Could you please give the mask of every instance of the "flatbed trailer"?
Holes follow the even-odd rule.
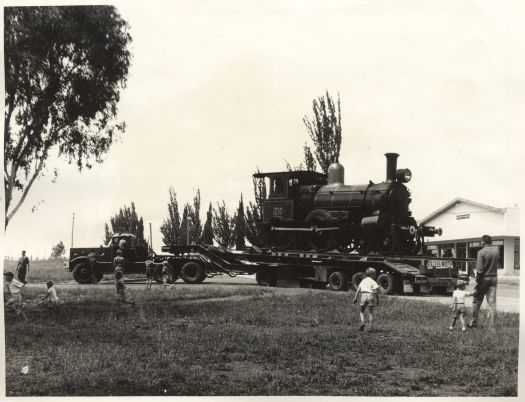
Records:
[[[374,267],[377,272],[377,281],[383,294],[399,293],[404,294],[428,293],[432,291],[451,292],[459,278],[468,281],[468,271],[474,268],[475,259],[441,258],[421,255],[410,256],[364,255],[352,253],[329,252],[325,253],[298,251],[278,251],[254,248],[244,252],[234,252],[225,248],[201,245],[189,245],[187,246],[166,246],[161,249],[174,255],[170,260],[177,276],[203,278],[192,283],[198,283],[207,276],[216,273],[226,273],[232,276],[240,274],[255,274],[257,283],[262,286],[327,288],[337,291],[345,291],[351,288],[356,289],[360,282],[365,276],[366,267]]]

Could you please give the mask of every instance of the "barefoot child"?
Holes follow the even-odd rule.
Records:
[[[151,260],[146,260],[145,263],[146,281],[147,279],[146,285],[146,289],[151,289],[152,283],[154,278],[153,277],[154,275],[153,271],[154,267],[154,262]]]
[[[42,304],[47,307],[53,312],[58,314],[57,304],[59,303],[59,298],[58,298],[56,290],[52,281],[49,281],[46,283],[47,289],[46,295],[45,295],[42,300]]]
[[[171,286],[169,283],[170,279],[171,279],[168,262],[166,261],[163,262],[162,271],[162,279],[164,287],[165,288],[170,288]]]
[[[366,278],[361,281],[358,288],[353,302],[356,303],[359,295],[361,295],[360,302],[360,314],[361,324],[358,330],[363,331],[365,327],[365,311],[368,306],[370,329],[372,332],[373,328],[373,313],[374,307],[379,305],[378,291],[379,287],[375,280],[376,274],[376,270],[370,267],[366,269]]]
[[[134,300],[128,300],[126,296],[125,286],[122,272],[118,270],[115,274],[115,278],[116,288],[118,300],[119,303],[134,304]]]
[[[457,280],[457,289],[453,293],[453,299],[451,308],[453,313],[452,321],[449,327],[449,330],[453,330],[456,323],[458,316],[462,325],[462,331],[466,331],[464,316],[467,312],[465,304],[465,298],[468,296],[472,296],[472,293],[467,292],[465,289],[465,282],[462,280]]]

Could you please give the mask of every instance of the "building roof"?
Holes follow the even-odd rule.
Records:
[[[420,224],[423,225],[455,206],[460,203],[463,203],[475,206],[493,212],[500,213],[504,213],[505,208],[498,208],[476,202],[466,199],[459,197],[457,197],[442,207],[433,212],[420,221]]]

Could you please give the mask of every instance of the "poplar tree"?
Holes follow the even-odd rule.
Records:
[[[236,214],[235,213],[234,230],[234,236],[235,246],[237,250],[243,250],[246,246],[245,242],[246,232],[246,223],[244,209],[243,198],[241,193],[241,196]]]
[[[165,219],[160,227],[160,231],[162,235],[162,241],[166,246],[173,245],[179,245],[181,241],[180,224],[180,216],[179,212],[178,207],[177,195],[173,187],[169,187],[168,217]]]
[[[208,212],[207,210],[207,215],[202,234],[201,238],[201,242],[207,245],[212,245],[214,237],[213,230],[212,222],[213,218],[213,211],[211,202],[210,201]]]
[[[337,107],[327,90],[325,97],[320,97],[313,100],[313,117],[311,118],[304,116],[303,120],[314,146],[314,153],[306,144],[304,148],[305,163],[309,171],[312,166],[313,154],[322,171],[326,174],[330,164],[339,161],[340,150],[342,137],[341,134],[341,123],[340,102],[339,95],[337,99]]]
[[[212,222],[214,237],[218,244],[222,246],[222,247],[231,248],[235,241],[233,234],[234,224],[234,220],[229,214],[226,208],[224,200],[223,199],[222,204],[217,203],[217,209],[213,208],[213,220]]]

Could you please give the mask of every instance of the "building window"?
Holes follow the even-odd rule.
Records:
[[[449,258],[454,258],[455,256],[455,247],[454,243],[451,243],[447,244],[441,244],[439,247],[440,253],[440,257]]]

